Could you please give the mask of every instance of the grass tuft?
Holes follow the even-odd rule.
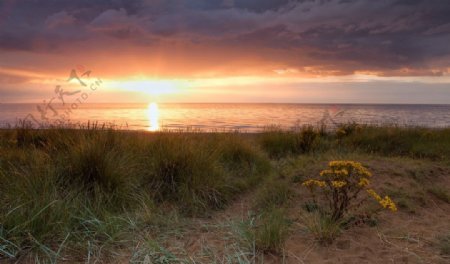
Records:
[[[256,217],[252,217],[245,221],[241,222],[238,229],[238,233],[246,248],[252,251],[266,253],[280,253],[284,246],[285,241],[287,238],[290,224],[283,209],[273,208],[265,212]]]
[[[227,188],[223,171],[219,168],[218,156],[214,149],[207,148],[200,145],[205,142],[190,142],[187,137],[180,134],[172,135],[161,135],[149,145],[146,157],[147,170],[144,180],[149,191],[153,192],[157,200],[171,200],[178,203],[184,212],[191,213],[197,213],[209,208],[222,208],[227,198]]]
[[[137,185],[138,173],[135,159],[129,152],[123,151],[112,144],[107,134],[100,133],[93,137],[89,137],[78,143],[73,146],[60,156],[57,166],[57,171],[58,179],[62,187],[67,190],[76,190],[84,195],[90,196],[95,199],[104,203],[120,207],[134,202],[134,195]]]
[[[331,244],[337,237],[341,233],[340,223],[332,220],[331,218],[322,214],[318,212],[314,212],[306,214],[301,217],[303,224],[310,233],[314,236],[318,243],[325,246]]]

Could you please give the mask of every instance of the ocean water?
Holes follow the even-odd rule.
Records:
[[[90,104],[68,105],[58,108],[50,108],[40,105],[40,112],[36,104],[0,104],[0,126],[13,126],[21,120],[25,119],[37,127],[43,124],[54,123],[69,123],[74,124],[92,122],[115,124],[119,129],[155,131],[165,129],[184,129],[188,128],[201,129],[207,131],[222,131],[237,130],[251,132],[257,132],[268,126],[275,125],[288,129],[300,125],[309,124],[313,125],[324,124],[331,127],[341,123],[354,122],[369,124],[394,124],[404,126],[450,127],[450,105],[398,105],[320,104],[231,104],[196,103],[184,104],[151,103],[149,104]]]

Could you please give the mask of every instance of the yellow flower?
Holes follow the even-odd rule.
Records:
[[[308,180],[302,183],[303,186],[310,187],[316,186],[321,187],[325,187],[326,185],[327,184],[323,181],[316,180],[310,179],[312,180]]]
[[[361,177],[363,178],[360,178],[358,185],[362,187],[368,186],[370,182],[367,178]]]
[[[379,202],[383,199],[372,189],[367,189],[367,192]]]
[[[329,163],[329,167],[333,168],[336,167],[340,167],[347,166],[347,162],[345,161],[330,161]]]
[[[373,189],[368,189],[367,192],[376,199],[383,208],[386,208],[394,212],[398,211],[397,210],[397,208],[395,204],[391,199],[390,197],[386,196],[382,199]]]
[[[333,171],[328,169],[326,170],[324,170],[320,172],[320,176],[323,177],[327,175],[333,174]]]
[[[380,200],[379,203],[384,207],[382,208],[387,208],[392,211],[395,212],[397,211],[397,208],[395,204],[390,198],[391,197],[385,196],[384,199]]]
[[[345,169],[347,170],[347,175],[349,170],[355,171],[362,176],[369,177],[373,176],[372,175],[362,164],[358,162],[350,161],[342,160],[344,161],[333,161],[329,162],[329,167],[334,171]]]
[[[344,181],[332,181],[331,184],[332,182],[332,186],[336,188],[340,188],[346,185],[347,183]]]
[[[368,177],[371,177],[372,175],[365,167],[361,166],[360,167],[356,167],[357,172],[361,175]]]
[[[334,170],[333,172],[336,176],[341,177],[343,177],[348,176],[349,172],[348,174],[348,170],[344,169],[339,169],[341,170]]]

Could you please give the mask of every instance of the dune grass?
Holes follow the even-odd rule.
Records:
[[[289,233],[290,223],[287,217],[285,209],[279,208],[271,207],[258,214],[250,217],[238,223],[235,231],[242,246],[248,252],[252,252],[255,256],[259,253],[281,254],[285,241]]]
[[[259,136],[259,140],[261,145],[266,152],[273,158],[279,158],[284,157],[290,154],[298,154],[307,153],[311,151],[315,148],[320,131],[312,126],[306,126],[298,128],[291,130],[284,130],[275,126],[273,127],[267,127]]]
[[[39,131],[26,126],[0,131],[0,259],[15,261],[30,259],[51,262],[62,260],[85,261],[94,259],[104,261],[124,257],[122,252],[134,252],[130,259],[137,258],[144,242],[153,245],[153,252],[163,252],[162,247],[155,247],[152,237],[168,231],[174,232],[176,224],[166,219],[171,211],[177,223],[191,217],[207,217],[217,210],[223,209],[240,195],[251,190],[256,190],[253,203],[257,216],[248,238],[259,251],[280,252],[289,229],[287,218],[283,208],[291,200],[290,181],[274,164],[290,156],[307,155],[311,159],[324,152],[364,153],[436,160],[448,162],[450,155],[450,129],[438,129],[362,126],[350,124],[340,129],[326,131],[311,127],[306,127],[288,131],[270,128],[259,134],[231,133],[203,133],[199,131],[146,133],[118,131],[113,128],[91,125],[76,129],[68,128],[51,128]],[[322,241],[326,242],[340,231],[322,219],[310,218],[307,227]],[[428,191],[443,201],[448,199],[448,192],[437,187]]]
[[[207,215],[213,210],[222,208],[238,194],[257,184],[258,180],[271,170],[271,165],[265,154],[256,146],[244,140],[238,135],[223,135],[192,133],[161,133],[149,134],[115,131],[109,128],[89,128],[81,130],[61,129],[36,130],[22,127],[14,131],[2,131],[0,155],[0,197],[2,204],[0,211],[0,255],[8,258],[19,259],[31,253],[42,258],[55,259],[62,253],[72,252],[81,255],[103,258],[111,254],[126,241],[131,247],[135,238],[132,231],[155,223],[154,219],[161,210],[154,208],[155,203],[162,207],[173,207],[183,215]]]
[[[371,126],[352,124],[338,128],[337,136],[342,146],[368,153],[376,153],[388,156],[406,156],[414,158],[446,159],[450,156],[450,128],[442,129],[430,129],[418,127],[414,127],[406,128],[398,126]]]
[[[306,230],[312,234],[319,244],[324,245],[328,245],[332,243],[341,231],[341,223],[334,221],[328,216],[326,216],[316,211],[302,215],[301,220],[302,224]]]

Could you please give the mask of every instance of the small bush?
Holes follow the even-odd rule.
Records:
[[[298,138],[297,146],[299,154],[300,153],[308,153],[314,149],[318,138],[319,134],[312,126],[306,126],[300,129],[300,138]]]
[[[349,136],[358,132],[362,130],[363,126],[360,125],[356,123],[352,122],[353,123],[341,124],[336,128],[336,135],[338,139],[345,138],[343,137]]]
[[[313,150],[316,144],[319,134],[312,126],[306,126],[297,131],[286,131],[275,127],[269,128],[261,134],[260,138],[260,142],[264,150],[268,153],[270,157],[276,158],[280,158],[292,154],[299,154],[308,153]]]
[[[329,164],[329,169],[324,170],[320,173],[321,179],[319,180],[311,179],[304,182],[302,185],[308,187],[313,196],[314,201],[317,205],[320,201],[317,201],[315,196],[317,187],[321,190],[320,193],[324,199],[323,203],[328,206],[331,220],[336,221],[341,220],[348,209],[357,204],[355,201],[362,190],[366,190],[368,194],[377,200],[383,208],[387,208],[393,211],[397,210],[396,206],[388,196],[382,198],[372,189],[368,188],[370,182],[368,178],[372,176],[370,172],[358,162],[348,161],[331,161]]]

